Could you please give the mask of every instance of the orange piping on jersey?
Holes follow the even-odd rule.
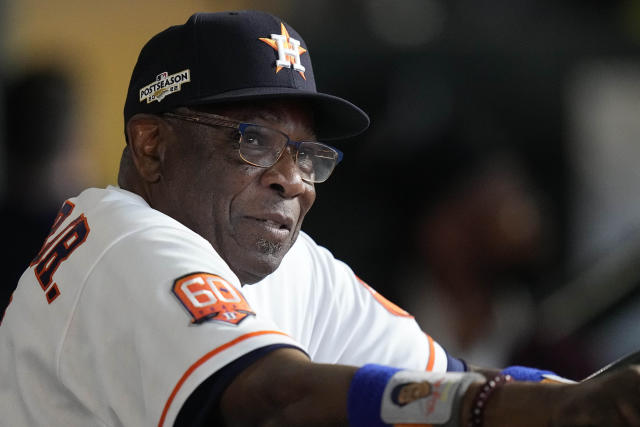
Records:
[[[356,275],[355,276],[359,283],[363,285],[383,307],[393,315],[401,317],[414,318],[412,315],[394,303],[390,301],[383,296],[370,286],[364,281]]]
[[[250,338],[261,335],[274,334],[288,336],[287,334],[277,331],[265,330],[267,331],[255,331],[238,337],[231,341],[230,341],[223,345],[216,348],[203,356],[187,369],[174,388],[165,405],[158,424],[159,427],[163,426],[169,408],[173,400],[184,383],[191,374],[201,365],[214,356],[238,343]]]
[[[429,358],[427,364],[426,371],[430,372],[434,369],[433,368],[435,360],[435,348],[433,339],[429,335],[425,333],[426,337],[427,336],[429,348]]]

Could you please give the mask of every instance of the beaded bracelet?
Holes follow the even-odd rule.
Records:
[[[484,411],[488,401],[494,390],[503,385],[513,380],[513,378],[509,375],[500,374],[485,383],[475,397],[472,404],[470,420],[467,425],[469,427],[482,427],[484,420]]]

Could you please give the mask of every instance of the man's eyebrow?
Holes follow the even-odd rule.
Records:
[[[242,120],[247,121],[251,121],[257,119],[261,119],[267,121],[271,121],[276,122],[282,120],[281,116],[272,112],[268,110],[257,110],[255,111],[247,112],[238,116]]]
[[[283,120],[282,116],[276,113],[269,110],[258,110],[240,114],[237,117],[239,120],[248,122],[250,123],[256,119],[260,119],[269,122],[277,122]],[[316,135],[315,131],[312,127],[304,126],[304,131],[311,137],[307,139],[316,139]]]

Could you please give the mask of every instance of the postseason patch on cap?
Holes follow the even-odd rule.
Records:
[[[181,85],[184,83],[190,82],[190,70],[186,69],[170,75],[166,71],[157,75],[156,80],[140,89],[139,94],[139,101],[143,102],[145,99],[148,104],[154,101],[162,101],[166,96],[181,90]]]

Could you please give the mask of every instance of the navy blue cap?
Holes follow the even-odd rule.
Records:
[[[166,112],[181,106],[190,106],[256,99],[301,99],[310,105],[314,115],[316,132],[319,139],[334,139],[352,136],[361,133],[369,126],[369,118],[362,110],[344,99],[317,91],[309,52],[306,44],[297,32],[278,17],[259,11],[237,11],[239,12],[198,13],[191,16],[185,24],[171,27],[151,38],[142,49],[132,74],[124,109],[125,124],[134,114]]]

